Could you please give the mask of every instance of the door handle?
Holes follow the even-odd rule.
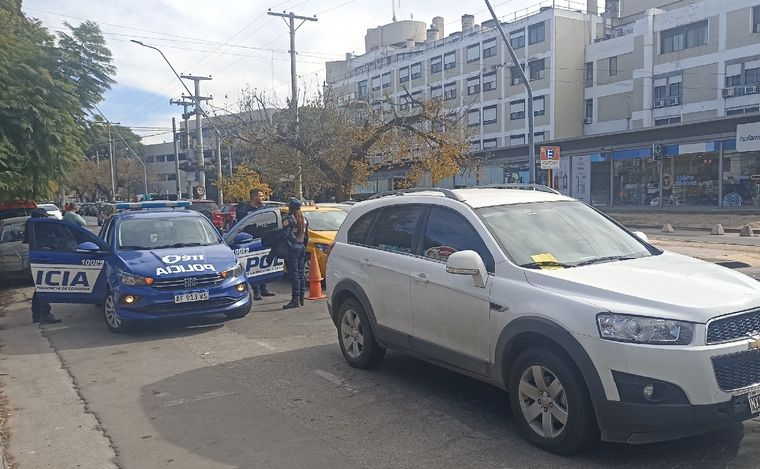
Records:
[[[425,273],[419,273],[413,277],[416,281],[423,283],[427,283],[430,281],[429,280]]]
[[[365,258],[361,260],[361,263],[365,266],[371,266],[372,264],[372,263],[369,258]]]

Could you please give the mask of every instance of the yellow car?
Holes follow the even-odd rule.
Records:
[[[340,226],[348,213],[345,209],[336,207],[322,207],[318,205],[304,205],[301,209],[308,223],[308,236],[309,240],[306,250],[306,280],[308,280],[311,256],[311,251],[316,251],[320,272],[323,278],[326,272],[327,250],[334,241],[335,237]],[[288,208],[284,207],[280,209],[283,215],[288,214]]]

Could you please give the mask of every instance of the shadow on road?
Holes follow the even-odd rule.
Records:
[[[180,374],[144,387],[140,401],[160,437],[207,458],[238,467],[481,467],[711,467],[757,467],[758,446],[757,423],[737,425],[701,436],[668,443],[634,447],[601,443],[582,454],[563,459],[529,446],[518,434],[502,390],[402,355],[391,352],[377,370],[356,370],[345,365],[336,346],[328,345],[246,359]]]

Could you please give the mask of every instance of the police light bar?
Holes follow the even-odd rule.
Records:
[[[145,202],[123,203],[116,203],[114,207],[118,210],[136,210],[160,208],[185,208],[190,206],[190,201],[143,201]]]

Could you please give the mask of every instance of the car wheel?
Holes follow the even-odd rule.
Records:
[[[385,355],[385,349],[379,346],[375,340],[373,331],[366,314],[361,305],[356,300],[350,299],[342,303],[339,312],[339,320],[338,331],[340,348],[345,359],[351,366],[364,369],[376,367]]]
[[[106,324],[109,330],[114,333],[124,333],[129,331],[129,323],[126,321],[118,317],[116,311],[116,304],[113,293],[109,293],[106,297],[103,303],[103,311]]]
[[[223,313],[230,319],[239,319],[244,317],[250,312],[251,308],[251,303],[253,302],[249,302],[249,307],[246,309],[227,312]],[[250,298],[250,294],[249,292],[249,296]]]
[[[550,350],[531,348],[521,353],[515,361],[510,374],[509,389],[511,409],[522,435],[531,443],[550,452],[560,454],[569,454],[582,450],[598,438],[598,430],[592,405],[584,381],[573,365],[565,358]]]

